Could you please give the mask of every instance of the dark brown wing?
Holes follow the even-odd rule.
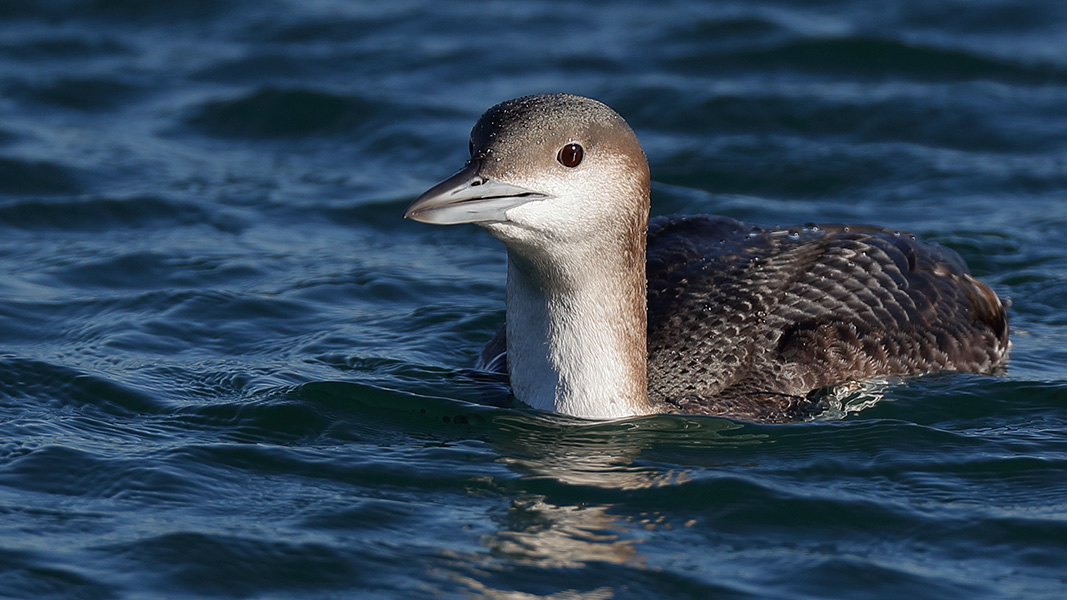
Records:
[[[919,242],[909,235],[873,227],[837,226],[766,230],[723,217],[697,216],[654,219],[648,232],[648,306],[649,393],[667,411],[713,414],[763,421],[793,420],[810,408],[810,391],[849,382],[946,370],[986,372],[1002,361],[1008,351],[1008,329],[1004,306],[993,291],[970,276],[961,259],[950,250]]]

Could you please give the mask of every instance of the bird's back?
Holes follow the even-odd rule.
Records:
[[[908,234],[867,226],[812,226],[784,229],[756,228],[726,217],[703,216],[654,218],[648,230],[648,383],[650,399],[664,411],[721,415],[759,421],[786,421],[801,418],[816,406],[811,392],[844,383],[946,370],[987,373],[1005,358],[1008,348],[1008,329],[1004,305],[990,288],[970,276],[962,260],[952,251],[917,241]]]

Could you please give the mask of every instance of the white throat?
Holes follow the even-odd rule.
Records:
[[[507,348],[510,380],[515,396],[534,408],[585,418],[611,419],[653,413],[647,397],[645,331],[645,285],[642,254],[638,272],[620,273],[604,264],[612,260],[582,260],[589,257],[573,256],[549,274],[509,249],[506,305]]]

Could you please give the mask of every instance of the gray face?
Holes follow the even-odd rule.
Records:
[[[481,117],[471,132],[472,157],[460,172],[423,194],[408,208],[405,217],[434,224],[479,223],[506,242],[511,236],[528,237],[535,232],[562,238],[580,228],[588,231],[591,220],[609,227],[620,215],[647,214],[648,165],[634,133],[620,116],[602,103],[578,96],[555,94],[520,98],[495,105]]]

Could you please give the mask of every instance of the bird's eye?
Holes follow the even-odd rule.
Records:
[[[560,164],[569,168],[573,168],[579,165],[583,158],[583,149],[579,144],[571,143],[566,145],[559,151],[557,159]]]

